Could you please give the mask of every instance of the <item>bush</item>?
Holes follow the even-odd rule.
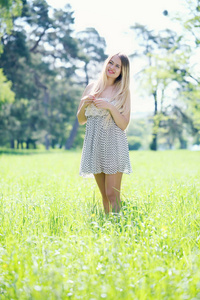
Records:
[[[139,137],[135,136],[128,136],[127,140],[128,139],[129,150],[139,150],[137,149],[141,148],[142,144],[141,143],[141,139]]]

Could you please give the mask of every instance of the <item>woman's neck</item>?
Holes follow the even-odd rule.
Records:
[[[107,78],[106,88],[107,87],[115,85],[114,84],[114,80],[111,78]]]
[[[114,84],[109,84],[107,83],[103,91],[99,96],[101,97],[110,98],[113,96],[114,86]]]

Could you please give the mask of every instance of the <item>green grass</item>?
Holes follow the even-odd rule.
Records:
[[[122,299],[151,299],[155,300],[172,299],[200,299],[200,152],[168,151],[166,152],[130,152],[134,172],[129,176],[124,174],[122,186],[122,209],[119,215],[104,216],[100,194],[93,179],[82,179],[79,175],[80,152],[52,152],[48,154],[23,155],[1,154],[0,159],[0,299],[28,299],[32,300],[84,299],[88,300],[103,299],[115,300]]]

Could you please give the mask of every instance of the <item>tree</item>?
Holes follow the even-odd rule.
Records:
[[[149,125],[147,120],[144,119],[146,118],[133,118],[132,120],[131,118],[127,131],[127,137],[130,151],[131,150],[137,150],[141,148],[142,149],[149,149],[149,140],[151,136],[151,129]]]
[[[21,16],[14,18],[13,29],[9,34],[5,32],[2,38],[2,44],[5,51],[0,58],[0,68],[3,68],[6,76],[12,83],[12,89],[15,94],[15,102],[4,107],[5,112],[4,117],[4,126],[2,122],[2,130],[7,123],[4,140],[5,144],[10,143],[13,148],[16,144],[20,147],[24,147],[25,142],[28,149],[32,143],[33,147],[38,143],[44,143],[47,150],[50,147],[61,147],[66,144],[71,132],[71,128],[75,118],[78,103],[82,93],[85,83],[79,72],[82,68],[85,76],[84,66],[87,55],[91,55],[90,62],[87,67],[94,67],[95,62],[100,63],[105,57],[104,50],[105,42],[94,29],[90,29],[87,34],[89,39],[93,36],[90,47],[85,53],[83,39],[75,35],[73,26],[74,22],[73,12],[70,5],[66,5],[64,9],[60,10],[54,9],[49,6],[45,0],[23,0],[23,6]],[[96,50],[96,58],[92,57]],[[26,126],[26,130],[22,129]]]
[[[97,75],[101,69],[102,65],[102,63],[106,58],[105,50],[106,44],[105,39],[99,35],[99,34],[95,28],[86,28],[85,30],[78,32],[77,37],[79,41],[80,49],[79,57],[84,64],[85,81],[85,85],[88,85],[90,79],[95,79]]]
[[[178,89],[182,88],[182,83],[179,79],[175,69],[179,69],[186,68],[188,61],[188,57],[187,53],[190,53],[190,48],[182,42],[182,37],[180,37],[174,32],[170,30],[161,31],[157,33],[150,31],[144,26],[136,24],[132,29],[136,30],[137,36],[139,36],[139,43],[143,50],[142,55],[146,57],[146,63],[141,71],[136,75],[140,80],[140,86],[143,85],[144,89],[154,100],[154,115],[152,119],[153,123],[152,141],[149,147],[153,150],[157,150],[158,144],[158,132],[159,132],[163,114],[167,103],[168,107],[170,101],[166,94],[166,90],[173,89],[176,94]],[[132,57],[138,56],[137,51]]]
[[[173,72],[176,72],[180,82],[182,82],[182,89],[180,92],[180,97],[187,107],[187,112],[189,113],[191,121],[190,124],[192,135],[197,137],[195,142],[200,143],[200,102],[199,98],[200,92],[200,81],[199,74],[198,64],[192,63],[192,59],[196,57],[196,61],[198,61],[200,40],[199,32],[200,26],[200,1],[198,0],[194,1],[190,0],[184,0],[184,6],[187,12],[184,14],[177,13],[176,17],[172,18],[174,22],[178,22],[182,27],[182,39],[189,45],[191,49],[191,59],[186,67],[179,69],[175,68]],[[167,14],[169,17],[171,15]]]
[[[22,114],[20,110],[28,117],[27,124],[29,128],[26,132],[27,134],[21,137],[27,144],[27,148],[31,142],[45,142],[47,150],[52,143],[55,124],[51,122],[55,122],[54,115],[60,108],[60,103],[61,99],[57,96],[55,97],[55,81],[62,88],[61,83],[66,86],[73,85],[72,77],[74,73],[78,52],[78,44],[77,39],[72,37],[73,33],[72,27],[74,22],[73,13],[69,4],[64,10],[52,10],[52,15],[50,19],[49,14],[50,9],[45,0],[35,0],[24,3],[22,14],[22,18],[15,19],[14,28],[10,35],[4,34],[2,40],[5,51],[0,59],[0,66],[3,67],[7,76],[13,83],[13,89],[16,95],[16,102],[10,110],[10,120],[16,120],[8,123],[16,127],[16,121],[19,128],[18,133],[22,132],[19,126],[23,127]],[[18,139],[16,132],[9,125],[10,131],[6,133],[12,140],[11,144],[14,145],[13,139]],[[74,99],[69,97],[65,94],[66,100],[72,103]],[[69,112],[65,109],[61,113],[69,116]],[[68,109],[72,109],[73,105],[67,105]],[[24,99],[28,100],[24,106]],[[37,118],[35,115],[35,110],[37,110]],[[67,117],[63,118],[67,123]]]

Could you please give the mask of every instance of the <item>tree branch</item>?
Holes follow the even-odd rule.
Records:
[[[38,46],[39,43],[44,35],[46,31],[49,27],[46,27],[40,35],[34,46],[30,49],[30,52],[34,52],[34,51]]]
[[[34,76],[35,82],[38,87],[43,89],[46,90],[47,90],[47,86],[42,83],[41,82],[38,75],[37,76],[36,72],[34,72]]]

